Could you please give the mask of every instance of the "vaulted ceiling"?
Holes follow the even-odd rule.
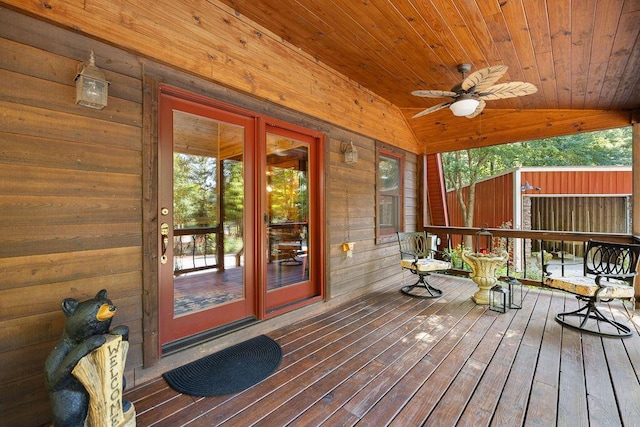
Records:
[[[220,0],[225,4],[400,108],[420,142],[430,151],[445,151],[459,146],[461,142],[468,145],[481,144],[489,133],[499,136],[490,143],[619,126],[629,124],[632,110],[640,108],[640,0],[260,0]],[[495,65],[508,65],[508,71],[497,83],[517,81],[531,82],[539,89],[535,94],[516,98],[489,101],[482,115],[473,119],[454,117],[447,108],[419,118],[411,117],[426,108],[448,100],[411,96],[412,91],[422,89],[449,90],[462,80],[456,64],[471,63],[472,71]],[[520,126],[520,137],[506,130]]]

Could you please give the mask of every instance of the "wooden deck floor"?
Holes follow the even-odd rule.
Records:
[[[437,300],[421,300],[402,295],[397,287],[379,292],[268,334],[282,345],[284,356],[281,365],[271,377],[241,393],[221,397],[199,398],[182,395],[169,388],[162,378],[126,393],[136,406],[138,426],[210,426],[214,425],[249,426],[349,426],[353,425],[380,426],[483,426],[487,425],[594,426],[640,426],[640,338],[637,333],[626,339],[600,338],[561,327],[553,318],[555,313],[578,305],[573,296],[541,289],[529,289],[521,309],[499,314],[471,302],[474,285],[470,280],[443,276],[432,276],[432,283],[442,288],[446,294]],[[629,322],[619,301],[609,305],[617,320]],[[632,320],[637,331],[640,315]]]

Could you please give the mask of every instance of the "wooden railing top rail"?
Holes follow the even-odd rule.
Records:
[[[194,227],[180,228],[174,229],[174,236],[189,235],[207,234],[218,233],[222,230],[220,226],[205,226],[203,227]]]
[[[495,228],[487,228],[488,231],[492,233],[494,237],[501,237],[515,239],[519,238],[549,241],[560,241],[575,242],[579,241],[586,242],[591,239],[623,243],[637,243],[638,239],[631,234],[615,233],[583,232],[554,231],[542,230],[526,230]],[[440,235],[448,234],[453,235],[474,235],[481,229],[476,227],[427,226],[422,228],[429,234]]]

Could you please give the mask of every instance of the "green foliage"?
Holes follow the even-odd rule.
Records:
[[[244,198],[243,162],[235,160],[223,160],[222,171],[224,215],[223,222],[225,228],[224,245],[224,253],[238,253],[243,247]]]
[[[398,159],[384,156],[381,155],[379,165],[379,184],[382,191],[386,191],[399,188],[399,177],[400,179],[399,171],[400,163]]]
[[[465,226],[471,227],[474,214],[475,184],[481,180],[518,167],[527,166],[618,166],[631,165],[632,139],[632,127],[627,127],[602,131],[549,138],[444,153],[442,157],[445,183],[447,191],[455,190],[458,202],[461,208]],[[462,188],[469,186],[468,199],[463,198]]]
[[[217,160],[213,157],[174,153],[174,221],[178,227],[214,226],[220,223],[220,214],[218,190]],[[221,178],[222,182],[224,210],[225,240],[225,253],[234,253],[239,251],[242,247],[244,200],[243,161],[225,160],[222,165]],[[195,254],[215,254],[215,241],[210,237],[202,236],[195,239]]]
[[[227,254],[234,253],[238,253],[243,247],[243,241],[241,237],[226,236],[224,242],[224,253]]]
[[[455,249],[451,248],[445,248],[445,252],[449,254],[450,260],[452,264],[452,268],[461,270],[465,269],[465,265],[467,267],[466,270],[471,270],[466,265],[463,260],[461,254],[463,250],[463,245],[458,244]]]
[[[305,172],[293,169],[273,168],[271,171],[269,184],[270,190],[269,194],[270,200],[271,216],[272,214],[271,222],[275,223],[290,222],[297,222],[306,221],[308,214],[308,194],[307,177]]]
[[[631,166],[632,127],[625,127],[601,131],[548,138],[446,153],[443,154],[443,163],[446,185],[448,190],[461,188],[488,177],[505,172],[516,167],[529,166]]]
[[[234,224],[238,229],[238,233],[242,235],[242,230],[244,207],[244,192],[243,165],[242,161],[230,160],[224,160],[222,168],[223,192],[224,214],[223,222],[228,226]]]
[[[216,174],[217,168],[216,159],[211,157],[174,153],[174,223],[183,227],[194,226],[207,226],[217,224],[219,215],[217,191],[217,181]]]

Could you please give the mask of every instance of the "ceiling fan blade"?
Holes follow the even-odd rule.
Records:
[[[486,89],[486,91],[478,94],[479,98],[486,100],[491,100],[502,99],[533,94],[537,92],[537,87],[531,83],[523,82],[510,82],[492,86]]]
[[[470,119],[475,117],[481,114],[486,105],[486,102],[483,100],[479,100],[479,103],[474,112],[464,117],[466,117]]]
[[[415,115],[411,118],[416,118],[429,114],[447,107],[453,103],[453,101],[449,101],[451,102],[447,102],[436,105],[426,109]]]
[[[506,73],[508,67],[504,65],[498,65],[485,68],[477,71],[471,74],[462,82],[461,86],[463,90],[467,91],[475,86],[475,92],[478,92],[491,86]]]
[[[438,98],[449,97],[455,97],[456,93],[455,92],[439,90],[418,90],[411,92],[412,95],[422,97]]]

